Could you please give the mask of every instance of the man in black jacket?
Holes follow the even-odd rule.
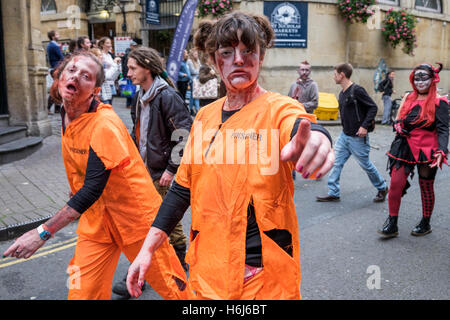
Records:
[[[369,158],[370,147],[368,134],[369,128],[373,125],[377,110],[377,105],[369,96],[364,88],[349,81],[353,71],[352,65],[345,63],[335,67],[334,74],[334,79],[337,84],[341,85],[342,89],[339,96],[339,107],[341,122],[343,127],[343,131],[336,142],[335,149],[335,162],[328,179],[328,195],[315,197],[319,202],[340,201],[340,175],[344,165],[351,155],[355,156],[358,163],[367,174],[372,184],[379,191],[373,201],[376,202],[381,202],[385,200],[388,191],[386,182],[380,174]]]
[[[393,92],[394,93],[393,87],[393,83],[395,76],[395,72],[391,70],[387,73],[385,80],[381,81],[378,87],[379,91],[383,93],[382,98],[384,106],[384,108],[382,120],[381,124],[388,125],[392,124],[391,123],[391,119],[390,114],[391,116],[392,100],[391,96]]]
[[[192,119],[187,108],[164,69],[162,62],[157,51],[151,48],[139,47],[129,53],[128,60],[128,72],[127,77],[136,85],[140,85],[141,89],[137,95],[136,105],[131,110],[134,126],[132,135],[151,176],[155,187],[162,197],[166,195],[176,173],[182,157],[182,152],[192,125]],[[187,268],[184,260],[186,249],[186,240],[181,223],[179,223],[170,235],[170,242],[173,246],[183,266]],[[113,292],[125,296],[129,296],[124,281],[113,287]]]

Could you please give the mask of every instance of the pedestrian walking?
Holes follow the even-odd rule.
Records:
[[[385,223],[378,232],[385,237],[394,237],[398,235],[397,221],[402,197],[410,185],[407,179],[413,176],[415,167],[417,170],[422,202],[422,218],[419,224],[415,226],[411,233],[415,236],[422,236],[432,232],[430,221],[433,212],[435,200],[434,189],[434,182],[438,167],[442,167],[442,163],[447,164],[449,133],[449,105],[446,97],[440,97],[437,93],[436,85],[440,80],[439,73],[443,67],[441,63],[437,69],[430,64],[424,63],[414,68],[409,77],[413,92],[405,96],[398,113],[394,127],[395,137],[388,154],[388,163],[391,179],[388,201],[389,205],[389,215]]]
[[[124,56],[122,58],[121,63],[122,73],[125,79],[126,77],[127,79],[128,69],[128,65],[127,67],[128,61],[128,57],[130,52],[138,47],[138,43],[134,40],[132,40],[130,44],[130,47],[126,49]],[[133,97],[135,96],[127,96],[126,99],[126,107],[130,110],[133,102]]]
[[[124,124],[113,110],[112,106],[100,103],[96,98],[104,78],[103,66],[91,53],[79,52],[68,57],[55,72],[55,80],[51,92],[54,99],[64,103],[61,113],[62,121],[62,154],[72,196],[66,205],[45,223],[21,236],[2,255],[20,258],[29,258],[49,239],[57,232],[79,218],[77,231],[78,237],[74,255],[67,270],[72,283],[69,287],[68,298],[77,300],[92,299],[110,299],[113,276],[122,251],[131,262],[135,258],[161,203],[161,198],[154,186],[139,153]],[[166,240],[162,245],[163,249],[155,253],[155,263],[145,277],[151,285],[164,299],[181,299],[186,276],[172,248]]]
[[[176,155],[173,154],[174,149],[181,141],[173,141],[172,136],[175,130],[184,130],[186,138],[192,126],[192,119],[187,108],[177,92],[172,82],[165,71],[157,51],[150,48],[141,47],[130,52],[128,59],[128,76],[135,85],[139,85],[142,89],[138,92],[136,115],[132,134],[138,147],[140,154],[146,165],[157,191],[163,198],[167,193],[177,171],[179,163],[176,158],[181,159],[182,152]],[[185,259],[187,240],[181,222],[178,223],[170,234],[170,243],[174,248],[181,263],[186,270]],[[114,285],[113,292],[122,296],[129,297],[126,285],[126,278]]]
[[[385,179],[381,175],[369,158],[370,154],[369,131],[374,127],[374,121],[377,111],[377,105],[369,96],[364,88],[354,83],[350,80],[354,68],[348,63],[344,63],[334,67],[334,81],[341,86],[342,90],[339,95],[339,109],[343,130],[337,140],[335,146],[336,159],[328,179],[328,194],[325,196],[317,196],[316,200],[320,202],[340,201],[340,177],[343,167],[352,154],[355,157],[358,163],[368,176],[371,183],[378,190],[377,194],[373,200],[375,202],[381,202],[385,200],[388,190]]]
[[[300,260],[297,219],[293,199],[294,188],[291,174],[294,166],[307,177],[316,170],[319,176],[324,174],[331,168],[334,156],[328,132],[320,126],[312,124],[315,120],[315,116],[308,114],[299,102],[280,94],[266,91],[257,82],[266,49],[271,46],[274,34],[268,18],[236,12],[224,16],[216,22],[203,23],[194,36],[194,44],[210,56],[227,88],[227,95],[200,110],[196,117],[173,185],[164,199],[156,219],[138,256],[129,269],[127,284],[131,296],[139,296],[144,274],[152,262],[156,248],[165,239],[190,205],[192,222],[190,242],[186,259],[189,266],[189,281],[186,291],[188,299],[300,299]],[[261,151],[263,159],[253,162],[243,160],[254,154],[249,147],[256,141],[268,142],[268,136],[263,137],[263,132],[273,132],[274,150],[268,160]],[[236,149],[241,150],[234,160],[224,162],[219,159]],[[206,43],[196,41],[202,37],[207,38]]]
[[[188,54],[187,50],[184,50],[183,58],[180,64],[180,67],[177,82],[177,87],[180,94],[183,100],[184,102],[186,98],[186,94],[188,87],[192,82],[192,78],[189,69],[187,65]]]
[[[191,91],[189,108],[192,115],[196,114],[200,108],[199,99],[195,99],[193,96],[193,93],[195,82],[198,78],[199,74],[200,66],[201,65],[197,49],[192,47],[189,51],[189,57],[187,61],[187,65],[189,69],[192,78]]]
[[[105,81],[109,86],[111,93],[111,101],[107,101],[110,105],[112,102],[112,97],[117,94],[115,83],[121,71],[120,69],[118,73],[115,70],[118,64],[120,68],[121,62],[121,57],[115,57],[112,52],[112,43],[111,39],[107,37],[102,37],[99,42],[98,45],[102,52],[102,57],[103,65],[105,70],[105,74],[108,75]]]
[[[391,69],[387,74],[385,80],[381,81],[378,87],[378,90],[383,93],[382,95],[382,99],[384,107],[383,115],[382,119],[381,124],[385,125],[389,125],[392,124],[391,118],[392,104],[392,94],[394,93],[393,84],[395,77],[395,72]]]
[[[47,47],[47,58],[50,66],[49,71],[49,75],[53,81],[53,74],[58,65],[64,60],[64,57],[61,50],[60,45],[58,42],[60,36],[58,32],[51,30],[47,34],[50,41]],[[52,111],[51,110],[51,106],[55,105],[54,109],[56,113],[60,111],[60,105],[56,104],[50,94],[47,102],[48,112]]]
[[[308,113],[314,113],[314,110],[317,108],[319,99],[319,93],[318,86],[316,82],[310,78],[311,72],[311,66],[308,61],[303,61],[300,65],[298,71],[299,76],[297,80],[291,85],[288,95],[289,96],[303,104],[305,108]]]

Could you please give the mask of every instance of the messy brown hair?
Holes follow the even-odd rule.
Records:
[[[128,58],[133,58],[139,66],[145,69],[149,70],[154,80],[155,76],[161,76],[169,85],[175,88],[175,86],[165,70],[159,54],[155,49],[146,47],[139,47],[129,52]]]
[[[236,46],[239,42],[238,34],[238,30],[242,31],[241,40],[248,49],[253,50],[259,45],[261,55],[264,55],[266,49],[272,47],[275,35],[270,23],[266,17],[261,15],[246,14],[241,12],[234,12],[226,15],[216,22],[210,21],[204,21],[200,22],[198,29],[194,36],[194,45],[198,50],[207,53],[215,62],[215,52],[220,47]]]
[[[93,53],[81,51],[79,51],[67,56],[56,69],[53,75],[54,81],[50,89],[50,94],[54,101],[58,103],[62,103],[62,99],[60,95],[58,90],[59,80],[63,71],[72,60],[76,57],[87,57],[94,61],[98,67],[98,71],[96,75],[96,82],[95,86],[100,88],[105,80],[105,74],[102,63],[99,60]]]

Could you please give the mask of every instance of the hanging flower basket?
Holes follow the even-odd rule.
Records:
[[[198,17],[200,18],[205,17],[209,15],[211,15],[214,17],[220,16],[232,11],[232,7],[233,3],[232,0],[200,0],[198,6]]]
[[[372,16],[375,12],[370,7],[375,4],[375,0],[338,0],[338,9],[346,22],[351,24],[360,22],[365,23],[367,22],[368,18]]]
[[[413,15],[409,14],[404,10],[395,11],[391,8],[387,13],[383,22],[382,34],[386,42],[388,42],[394,49],[401,43],[403,43],[403,52],[410,55],[414,55],[414,50],[417,46],[416,33],[416,29],[415,29],[417,20]]]

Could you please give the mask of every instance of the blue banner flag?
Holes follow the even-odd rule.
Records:
[[[188,42],[192,26],[195,12],[197,6],[198,0],[188,0],[183,7],[176,29],[169,54],[167,62],[167,71],[169,75],[175,83],[177,82],[180,65],[183,58],[183,54],[186,47],[187,42]]]

